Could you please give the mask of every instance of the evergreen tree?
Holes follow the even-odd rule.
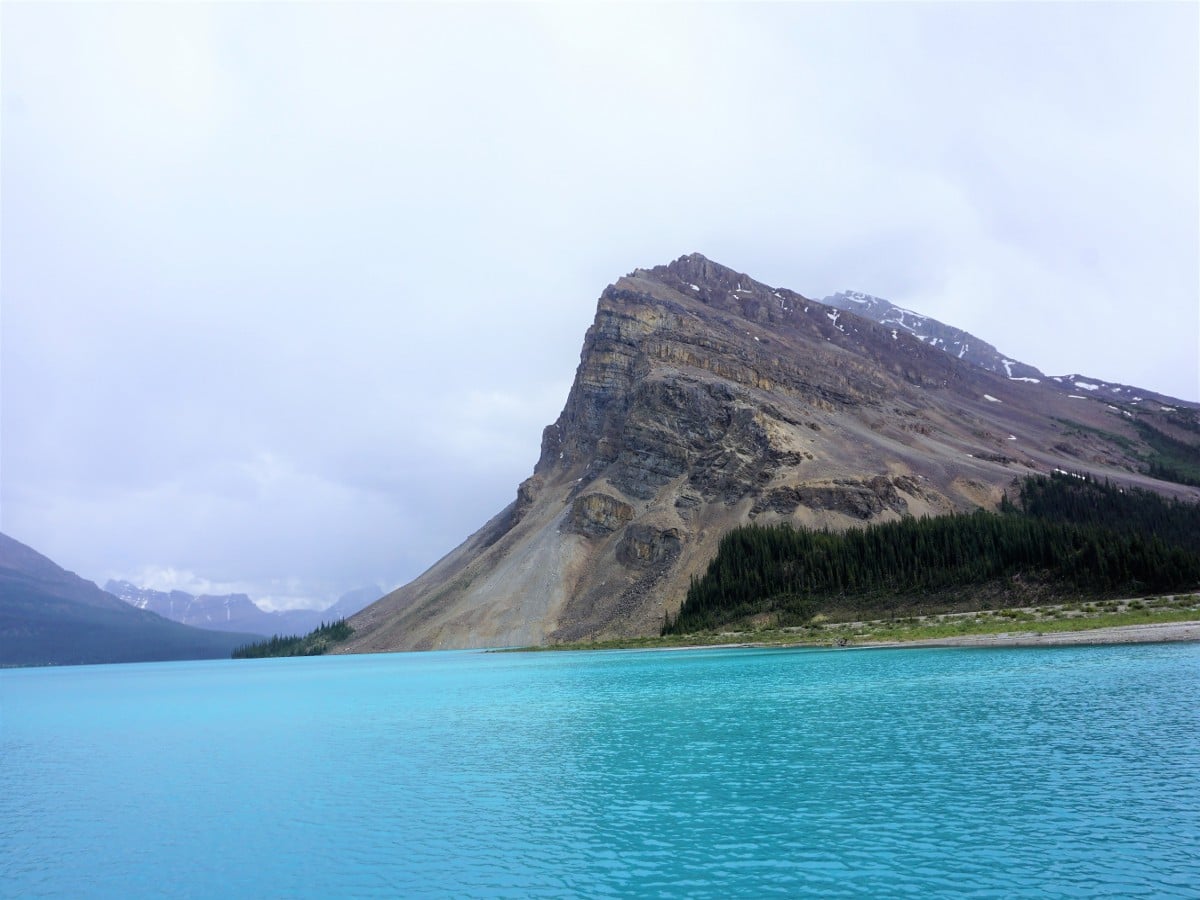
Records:
[[[1031,477],[1022,482],[1018,505],[1003,497],[998,514],[985,511],[886,523],[835,533],[793,527],[748,525],[725,534],[703,578],[692,577],[686,599],[674,620],[664,620],[663,633],[684,633],[715,628],[768,612],[782,624],[801,624],[820,611],[838,609],[862,614],[888,612],[899,603],[919,603],[927,594],[957,596],[966,604],[983,585],[1011,593],[1014,578],[1025,584],[1041,584],[1057,592],[1105,595],[1190,589],[1200,583],[1200,505],[1171,500],[1145,490],[1120,488],[1088,478],[1059,474],[1049,478]]]

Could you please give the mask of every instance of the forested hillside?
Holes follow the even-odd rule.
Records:
[[[323,623],[316,629],[304,636],[275,636],[267,640],[243,645],[233,649],[231,656],[235,659],[247,659],[277,657],[310,656],[324,655],[332,644],[344,641],[354,632],[344,618],[327,624]]]
[[[1147,536],[1200,553],[1200,504],[1167,498],[1148,490],[1137,488],[1118,488],[1106,482],[1057,471],[1049,477],[1028,477],[1023,481],[1015,504],[1006,497],[1001,507],[1002,513],[1028,516],[1039,520],[1097,527],[1109,530]]]
[[[1000,511],[905,520],[834,533],[782,526],[746,526],[727,533],[703,578],[694,579],[676,619],[664,623],[664,633],[684,633],[708,629],[766,615],[780,625],[804,624],[820,613],[834,617],[878,616],[919,606],[968,609],[985,605],[1020,605],[1053,596],[1110,596],[1191,589],[1200,583],[1200,505],[1167,500],[1148,491],[1126,490],[1075,475],[1057,474],[1049,478],[1032,477],[1023,482],[1016,502],[1005,501]]]

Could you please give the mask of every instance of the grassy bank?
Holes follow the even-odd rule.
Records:
[[[549,650],[647,649],[750,644],[768,646],[808,645],[819,646],[849,646],[946,638],[973,635],[1065,632],[1126,626],[1181,622],[1200,620],[1200,593],[1124,600],[1085,601],[1025,608],[835,623],[816,621],[808,625],[788,628],[753,628],[604,641],[571,643],[524,649]]]

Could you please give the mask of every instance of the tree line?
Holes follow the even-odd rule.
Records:
[[[237,659],[323,655],[331,644],[346,640],[352,635],[353,629],[343,618],[329,624],[322,622],[318,628],[304,636],[274,636],[267,640],[252,643],[235,648],[230,657]]]
[[[1005,498],[998,513],[984,511],[918,519],[911,518],[834,533],[784,525],[746,525],[725,534],[703,577],[693,578],[677,618],[664,620],[664,634],[707,630],[768,613],[780,625],[803,624],[825,610],[884,615],[922,595],[957,596],[959,602],[971,605],[973,592],[986,585],[996,592],[1023,596],[1026,584],[1048,585],[1057,592],[1101,596],[1189,589],[1200,583],[1200,505],[1170,501],[1148,491],[1122,489],[1087,478],[1060,474],[1048,478],[1032,476],[1022,483],[1017,503]]]
[[[1200,448],[1167,434],[1144,420],[1138,419],[1134,423],[1144,442],[1150,446],[1152,452],[1146,459],[1146,473],[1155,478],[1187,485],[1200,487]],[[1197,429],[1195,423],[1177,416],[1172,422],[1193,431]]]
[[[1155,536],[1172,545],[1178,545],[1200,554],[1200,505],[1166,497],[1144,488],[1113,486],[1110,481],[1056,471],[1050,477],[1030,476],[1022,481],[1015,504],[1005,494],[1000,507],[1002,513],[1027,515],[1041,520],[1096,527],[1130,533]]]

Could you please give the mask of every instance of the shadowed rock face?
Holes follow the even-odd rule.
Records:
[[[512,504],[428,572],[355,616],[350,651],[515,645],[653,633],[682,602],[690,576],[702,572],[725,530],[748,521],[793,523],[831,528],[994,505],[1016,477],[1061,467],[1180,493],[1198,493],[1138,476],[1138,437],[1125,413],[1103,401],[1074,399],[1055,386],[1016,379],[972,365],[901,330],[767,286],[694,254],[650,270],[638,270],[605,289],[584,342],[580,365],[561,416],[544,430],[540,458]]]
[[[600,537],[610,534],[623,526],[633,518],[634,511],[631,505],[606,494],[600,493],[593,493],[576,497],[571,506],[571,511],[566,524],[567,530],[589,537]]]

